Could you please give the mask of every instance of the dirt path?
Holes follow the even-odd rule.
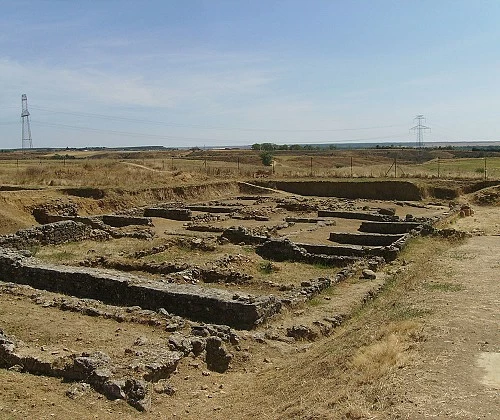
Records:
[[[165,172],[167,171],[162,171],[152,168],[148,167],[144,165],[138,164],[131,162],[120,162],[123,164],[139,168],[147,170],[153,172]]]
[[[426,321],[425,332],[427,339],[420,353],[423,358],[398,378],[398,386],[406,390],[406,401],[395,408],[394,413],[411,418],[438,417],[474,419],[481,418],[495,419],[500,418],[500,238],[498,228],[500,217],[500,208],[476,209],[476,217],[461,219],[456,224],[456,228],[480,231],[490,234],[471,238],[458,247],[450,249],[430,265],[427,279],[424,284],[429,292],[420,298],[421,303],[425,303],[432,313]]]

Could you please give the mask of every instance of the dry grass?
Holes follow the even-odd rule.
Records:
[[[358,350],[352,360],[352,365],[362,376],[361,383],[368,383],[380,378],[387,374],[393,368],[401,367],[408,358],[405,352],[406,346],[403,340],[396,334],[392,333],[384,337],[376,342],[369,345]]]
[[[394,306],[412,308],[414,303],[409,295],[410,291],[420,287],[421,273],[418,267],[429,260],[431,256],[439,255],[448,245],[441,241],[427,238],[417,240],[405,249],[403,257],[413,259],[412,267],[401,272],[388,282],[382,294],[374,301],[362,308],[333,335],[306,352],[298,354],[260,375],[257,382],[245,390],[243,394],[260,403],[252,405],[252,415],[261,418],[277,419],[294,418],[310,419],[335,418],[365,419],[378,417],[389,411],[398,396],[393,393],[391,379],[396,372],[418,359],[419,344],[425,340],[422,321],[419,316],[394,320],[393,311]],[[250,415],[247,402],[236,399],[231,412],[241,410],[243,416]]]
[[[78,186],[138,189],[156,186],[167,186],[198,182],[233,179],[246,179],[258,176],[270,176],[280,178],[326,177],[331,178],[374,178],[389,177],[438,178],[438,171],[441,178],[483,179],[484,175],[484,158],[444,159],[437,160],[430,154],[423,163],[416,163],[413,151],[383,150],[364,150],[312,152],[277,152],[274,157],[274,167],[263,166],[257,151],[245,150],[220,151],[107,153],[76,154],[70,159],[56,159],[51,155],[37,153],[27,154],[12,154],[0,162],[0,184],[9,184],[31,186]],[[487,174],[489,179],[500,178],[500,157],[487,158]],[[395,174],[393,164],[396,156],[398,164]]]

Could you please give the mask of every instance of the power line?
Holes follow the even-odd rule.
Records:
[[[278,129],[256,128],[248,128],[244,127],[236,128],[212,126],[193,125],[174,123],[156,121],[141,119],[108,115],[95,113],[64,111],[56,110],[43,107],[31,106],[31,108],[46,112],[68,115],[88,117],[109,120],[132,122],[173,127],[186,128],[191,128],[211,130],[230,131],[270,132],[331,132],[352,131],[371,130],[389,128],[400,127],[404,124],[396,124],[381,126],[359,127],[328,129]]]
[[[430,127],[424,126],[421,121],[425,121],[425,119],[423,115],[418,115],[414,118],[414,122],[416,120],[418,121],[417,125],[411,128],[411,130],[416,131],[417,135],[417,147],[422,149],[423,145],[423,132],[426,130],[430,130]]]
[[[131,132],[111,130],[100,129],[88,127],[75,126],[64,124],[36,121],[37,126],[41,126],[66,129],[72,130],[93,132],[97,133],[117,135],[129,137],[152,138],[162,140],[184,140],[207,141],[223,141],[227,142],[229,140],[218,138],[202,138],[194,137],[172,136]],[[392,134],[384,136],[360,138],[335,140],[335,142],[351,142],[375,140],[379,140],[386,139],[384,140],[396,139],[404,137],[401,133]],[[288,142],[295,142],[307,144],[309,142],[302,140],[297,140],[289,139]],[[330,140],[314,140],[314,142],[333,142]]]

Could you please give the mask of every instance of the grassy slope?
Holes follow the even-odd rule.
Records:
[[[262,418],[364,418],[388,412],[395,401],[403,397],[394,393],[391,384],[391,378],[396,369],[402,369],[416,357],[419,342],[423,340],[421,333],[422,321],[428,313],[426,308],[413,306],[411,295],[420,287],[421,275],[419,268],[432,257],[440,254],[450,244],[434,239],[418,239],[404,252],[402,259],[412,257],[412,263],[403,267],[403,271],[396,275],[377,299],[367,305],[332,336],[311,347],[308,352],[299,354],[274,366],[256,377],[254,381],[242,383],[236,391],[229,408],[220,414],[229,418],[244,418],[251,416]]]

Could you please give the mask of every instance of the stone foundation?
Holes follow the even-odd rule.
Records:
[[[93,237],[93,229],[87,225],[68,220],[20,230],[13,234],[0,237],[0,247],[19,249],[27,249],[42,245],[55,245],[75,241],[82,241]]]
[[[153,226],[151,218],[147,217],[138,217],[122,215],[103,215],[102,220],[104,224],[114,227],[123,227],[132,225],[147,226]]]
[[[242,329],[250,329],[281,310],[281,302],[273,296],[250,296],[233,299],[234,295],[230,292],[191,285],[165,284],[158,281],[151,281],[144,278],[102,270],[49,265],[11,250],[0,249],[0,280],[29,285],[36,288],[83,298],[90,298],[114,305],[127,306],[139,306],[145,309],[157,310],[163,308],[172,313],[194,320],[219,324],[223,324]]]
[[[309,252],[305,249],[287,239],[270,239],[263,244],[256,247],[256,253],[262,257],[270,260],[279,261],[294,261],[312,264],[320,264],[335,267],[344,267],[351,264],[360,258],[359,257],[336,255],[317,254]]]
[[[144,211],[144,217],[155,217],[168,219],[182,221],[190,221],[192,218],[192,214],[191,210],[184,208],[167,208],[155,207],[153,208],[146,208]]]
[[[363,212],[344,211],[330,210],[318,210],[318,217],[333,217],[347,219],[363,220],[378,221],[398,221],[399,217],[395,216],[385,215],[377,213]]]
[[[385,222],[363,221],[359,229],[360,232],[374,233],[385,234],[402,234],[410,232],[412,230],[419,230],[423,226],[424,222]]]
[[[329,238],[330,241],[343,244],[348,244],[366,246],[388,246],[400,239],[401,239],[402,235],[390,234],[368,233],[358,233],[336,232],[331,232]]]

